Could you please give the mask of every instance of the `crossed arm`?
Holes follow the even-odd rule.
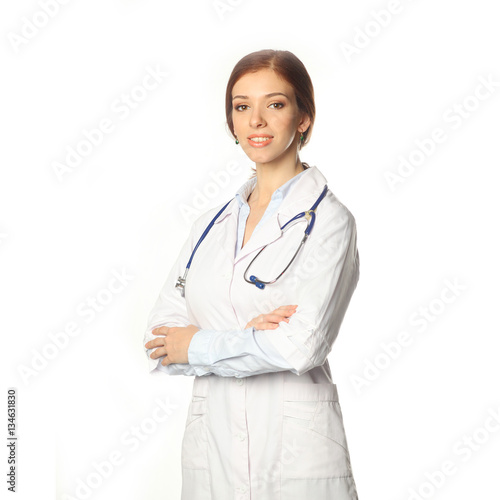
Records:
[[[194,241],[188,238],[175,265],[172,269],[148,321],[148,328],[143,343],[148,354],[150,371],[157,369],[172,375],[177,374],[202,376],[211,373],[216,375],[242,377],[285,370],[289,370],[298,375],[324,363],[331,349],[359,277],[359,261],[356,243],[356,224],[350,213],[340,207],[338,211],[319,221],[318,231],[312,236],[308,247],[304,248],[301,263],[308,271],[307,280],[300,280],[292,299],[299,303],[298,311],[287,306],[283,306],[267,314],[260,315],[249,322],[244,330],[213,331],[188,322],[184,300],[172,285],[183,270],[183,265],[188,260]]]
[[[158,336],[145,344],[146,349],[155,349],[150,355],[150,359],[155,359],[165,356],[161,363],[164,367],[174,363],[189,363],[188,354],[189,346],[193,337],[200,329],[194,325],[189,325],[186,327],[159,327],[152,330],[152,334]],[[253,327],[257,330],[270,330],[278,327],[281,321],[289,322],[289,318],[296,312],[297,305],[280,306],[270,313],[260,315],[248,322],[245,329]]]

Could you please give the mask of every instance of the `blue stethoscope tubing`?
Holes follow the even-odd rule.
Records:
[[[314,226],[316,217],[315,212],[319,204],[325,196],[329,188],[325,184],[323,191],[310,209],[298,214],[283,225],[280,229],[282,230],[290,223],[305,216],[308,220],[308,224],[304,232],[304,236],[300,244],[292,258],[284,270],[280,273],[276,279],[268,282],[260,280],[252,275],[248,280],[246,276],[251,265],[260,254],[267,246],[266,244],[252,260],[248,266],[244,274],[245,281],[256,286],[260,289],[264,289],[265,285],[274,283],[281,277],[291,264],[301,248],[309,236]],[[178,277],[175,287],[180,289],[184,297],[185,281],[194,256],[199,246],[213,226],[215,222],[232,200],[232,199],[224,205],[214,217],[204,231],[194,248],[186,267],[183,277]]]

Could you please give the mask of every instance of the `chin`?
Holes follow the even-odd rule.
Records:
[[[254,156],[249,156],[250,160],[254,162],[254,163],[265,164],[270,163],[276,159],[276,156],[270,157],[267,155],[265,157],[263,156],[252,155]]]
[[[269,163],[273,161],[278,158],[281,154],[272,153],[272,152],[261,151],[257,151],[253,150],[245,151],[245,153],[249,159],[256,163]]]

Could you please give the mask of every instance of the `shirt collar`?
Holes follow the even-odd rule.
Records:
[[[236,193],[235,196],[240,209],[243,204],[248,205],[247,200],[249,196],[255,187],[257,181],[257,177],[253,177],[244,183]],[[281,186],[276,189],[272,195],[271,202],[277,200],[282,201],[286,196],[290,189],[308,169],[306,169],[301,172],[290,179]]]

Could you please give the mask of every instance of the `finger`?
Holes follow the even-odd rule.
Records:
[[[157,335],[162,335],[166,336],[167,335],[167,331],[168,329],[164,327],[160,328],[159,328],[152,331],[152,334]]]
[[[288,321],[288,319],[284,315],[276,314],[272,314],[272,313],[264,316],[263,321],[271,323],[278,323],[281,321]]]
[[[288,310],[285,309],[281,310],[276,310],[264,316],[268,317],[271,316],[275,318],[280,317],[278,318],[288,317],[292,316],[295,312],[295,310]]]
[[[265,316],[268,316],[270,315],[284,317],[291,314],[292,312],[292,310],[286,309],[280,309],[282,308],[272,311]]]
[[[281,306],[273,311],[271,312],[275,313],[292,313],[296,311],[297,306]]]
[[[154,339],[146,343],[145,346],[148,349],[155,348],[153,347],[158,347],[164,345],[164,343],[163,339],[157,338]]]
[[[167,334],[170,329],[170,327],[162,326],[160,327],[158,327],[154,329],[152,330],[158,332],[165,334]]]
[[[150,356],[151,359],[156,359],[160,357],[167,355],[165,347],[159,347],[152,352]]]
[[[276,323],[264,322],[260,322],[254,327],[258,330],[262,330],[275,329],[280,325]]]

